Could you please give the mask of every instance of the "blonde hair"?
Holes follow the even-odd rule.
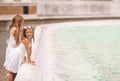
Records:
[[[23,22],[24,22],[24,18],[20,15],[17,15],[13,17],[12,22],[9,28],[9,32],[11,32],[10,31],[12,27],[15,27],[19,29],[20,32],[20,28]],[[16,44],[19,44],[19,40],[20,42],[19,37],[20,36],[16,37]],[[10,33],[9,34],[9,38],[10,37]],[[18,35],[21,33],[19,32],[18,31],[19,34]]]
[[[20,28],[22,23],[23,21],[24,23],[24,18],[20,15],[15,15],[17,16],[13,17],[12,22],[10,26],[10,30],[11,28],[12,27],[16,27]]]

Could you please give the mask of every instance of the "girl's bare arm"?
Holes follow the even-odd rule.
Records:
[[[22,40],[23,44],[24,43],[27,53],[27,60],[29,64],[33,64],[34,66],[34,61],[31,61],[31,48],[29,46],[29,41],[26,39]]]
[[[15,36],[16,44],[19,45],[19,38],[20,32],[19,28],[16,28],[14,35]]]

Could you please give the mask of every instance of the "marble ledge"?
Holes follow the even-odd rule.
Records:
[[[28,15],[18,14],[22,16],[23,16],[25,20],[33,20],[38,19],[37,15],[36,14]],[[0,15],[0,21],[9,21],[16,15]]]
[[[41,15],[33,14],[27,15],[19,14],[24,17],[25,20],[38,20],[51,19],[120,19],[120,15],[91,15],[93,16],[89,15],[67,15],[69,16],[65,15],[60,15],[62,16],[58,15],[51,15],[47,16],[45,15]],[[9,21],[16,15],[0,15],[0,21]]]
[[[37,6],[37,3],[35,2],[0,2],[0,6]]]

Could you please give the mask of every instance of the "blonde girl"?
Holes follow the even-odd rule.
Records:
[[[7,59],[7,56],[19,45],[20,41],[20,38],[19,40],[20,36],[20,29],[24,21],[24,19],[21,15],[17,15],[13,17],[12,22],[9,29],[9,38],[7,39],[7,43],[6,54],[5,61],[3,66],[6,68],[7,64],[8,66],[9,61],[12,57],[11,55],[11,58]],[[16,75],[16,74],[9,71],[8,72],[8,76],[9,74],[8,79],[10,81],[14,81],[14,79]]]

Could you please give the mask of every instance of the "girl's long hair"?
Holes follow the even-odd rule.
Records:
[[[15,15],[17,16],[13,17],[12,22],[9,29],[9,35],[8,39],[10,36],[10,31],[12,27],[14,27],[19,28],[20,31],[20,28],[22,24],[24,22],[24,18],[20,15]],[[18,40],[15,41],[20,41],[18,36]],[[20,33],[21,32],[19,32],[19,33]]]
[[[22,23],[23,21],[24,23],[24,18],[22,16],[18,15],[17,14],[14,18],[13,16],[12,22],[10,26],[10,30],[12,27],[16,27],[20,28],[20,27]]]

